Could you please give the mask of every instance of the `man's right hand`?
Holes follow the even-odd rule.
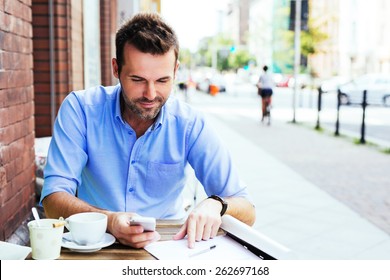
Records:
[[[94,207],[74,196],[68,193],[62,192],[56,192],[46,197],[42,202],[45,209],[46,216],[52,218],[67,217],[73,214],[84,212],[100,212],[106,214],[108,217],[108,223],[107,230],[116,237],[119,242],[125,245],[137,248],[142,248],[151,243],[160,239],[161,237],[157,231],[151,232],[144,232],[142,226],[130,226],[130,217],[138,214],[134,213],[120,212],[114,212],[108,211]]]
[[[121,212],[112,212],[106,213],[108,216],[108,231],[116,237],[119,242],[125,245],[130,246],[134,248],[142,248],[151,243],[157,241],[161,238],[160,234],[156,231],[150,232],[144,232],[142,226],[136,225],[130,225],[130,221],[131,217],[138,214],[133,213]]]

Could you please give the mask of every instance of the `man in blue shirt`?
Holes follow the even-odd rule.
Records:
[[[143,232],[142,226],[129,226],[129,219],[134,215],[150,216],[163,219],[185,218],[186,214],[182,206],[182,192],[185,185],[185,168],[189,163],[210,197],[197,205],[187,218],[175,239],[188,238],[188,247],[193,248],[196,241],[206,240],[215,236],[221,223],[221,215],[228,214],[252,226],[255,219],[254,207],[249,201],[246,187],[240,182],[228,152],[203,116],[188,105],[170,96],[179,64],[178,60],[179,46],[175,32],[156,14],[138,14],[123,26],[116,34],[116,58],[112,59],[113,73],[120,83],[111,87],[98,87],[70,93],[61,105],[55,124],[49,151],[41,200],[48,217],[64,217],[81,212],[98,211],[108,215],[108,229],[121,243],[137,248],[141,248],[160,238],[158,232]]]

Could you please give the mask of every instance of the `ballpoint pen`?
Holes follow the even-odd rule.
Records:
[[[190,253],[189,256],[190,258],[196,256],[207,252],[211,250],[216,248],[216,245],[213,245],[209,247],[195,252],[194,253]]]

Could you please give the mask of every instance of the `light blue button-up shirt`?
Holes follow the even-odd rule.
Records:
[[[141,215],[169,219],[178,219],[186,217],[182,202],[182,193],[186,182],[185,169],[188,164],[192,166],[198,179],[204,187],[207,195],[234,196],[248,197],[246,188],[239,180],[237,172],[232,163],[228,151],[202,115],[187,104],[171,96],[163,107],[156,121],[142,136],[137,139],[135,132],[122,118],[120,107],[121,86],[117,85],[112,87],[98,87],[70,93],[61,105],[54,127],[53,135],[48,154],[47,164],[44,171],[44,183],[41,200],[52,193],[63,191],[76,196],[94,206],[113,211],[135,212]]]

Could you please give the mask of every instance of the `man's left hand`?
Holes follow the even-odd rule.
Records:
[[[220,214],[221,210],[221,203],[213,199],[205,199],[190,213],[186,221],[177,234],[172,238],[175,240],[183,239],[187,234],[188,244],[189,249],[194,247],[196,241],[207,240],[216,236],[218,232],[220,226],[222,222]]]

